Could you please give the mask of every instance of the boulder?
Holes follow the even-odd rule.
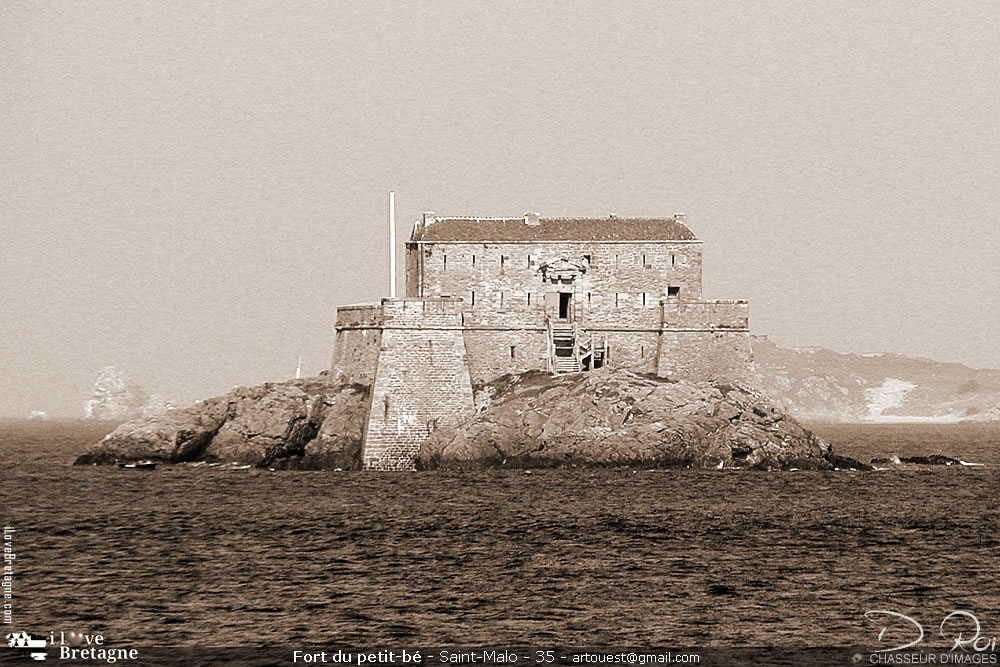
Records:
[[[759,469],[831,469],[829,446],[752,388],[717,382],[678,381],[626,371],[603,370],[554,377],[541,373],[507,376],[476,390],[480,408],[473,418],[456,426],[437,429],[421,447],[417,461],[417,468],[549,467],[570,465],[656,467],[735,467]]]
[[[231,462],[243,464],[268,464],[279,458],[302,454],[305,445],[318,431],[324,407],[322,393],[311,394],[290,383],[267,383],[261,386],[236,388],[229,396],[229,413],[227,419],[204,452],[204,460],[211,462]]]
[[[289,461],[290,466],[306,469],[330,469],[353,470],[360,469],[362,458],[362,443],[368,419],[369,386],[353,384],[342,387],[332,398],[331,404],[325,411],[322,423],[315,438],[306,443],[301,461]]]
[[[228,411],[228,397],[216,397],[184,409],[173,410],[156,417],[138,419],[122,424],[77,459],[75,464],[112,464],[118,461],[156,460],[166,462],[180,462],[194,460],[199,457],[225,422]]]

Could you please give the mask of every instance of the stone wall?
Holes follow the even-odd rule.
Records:
[[[569,291],[574,293],[574,306],[579,309],[610,308],[617,294],[619,302],[638,303],[645,293],[647,302],[654,305],[674,287],[679,298],[698,299],[702,293],[702,251],[700,241],[649,241],[645,242],[412,242],[407,244],[407,259],[408,295],[438,296],[447,295],[465,298],[467,311],[477,316],[481,313],[503,310],[509,313],[526,312],[535,317],[546,312],[545,293]],[[581,265],[586,269],[571,285],[543,281],[541,267],[561,259]]]
[[[505,374],[533,370],[548,370],[548,334],[546,329],[500,329],[470,328],[465,331],[465,341],[469,359],[469,367],[472,383],[478,386],[491,381]]]
[[[749,331],[665,331],[660,335],[657,374],[664,377],[706,379],[719,379],[737,381],[752,385],[756,382],[753,371],[753,363]]]
[[[746,300],[678,301],[667,299],[662,301],[662,320],[664,329],[713,329],[745,330],[749,329],[749,306]]]
[[[599,340],[606,335],[609,344],[607,367],[628,369],[641,373],[657,373],[657,353],[659,345],[659,331],[650,331],[596,330],[594,339]]]
[[[622,329],[629,330],[634,329],[657,330],[661,327],[662,314],[659,298],[648,294],[644,300],[641,294],[619,294],[616,299],[614,294],[592,297],[593,305],[586,312],[581,321],[581,326],[590,329]]]
[[[437,427],[456,423],[475,412],[465,344],[461,323],[461,301],[448,299],[383,299],[381,303],[383,324],[381,343],[363,454],[363,467],[385,470],[411,469],[421,442]]]
[[[382,342],[381,317],[381,306],[372,304],[351,306],[342,306],[337,309],[333,358],[331,368],[346,382],[371,386],[374,382],[379,353]]]

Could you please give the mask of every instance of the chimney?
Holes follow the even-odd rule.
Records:
[[[528,212],[524,214],[524,220],[526,225],[533,226],[538,226],[540,223],[540,214],[537,212]]]
[[[686,214],[682,213],[675,213],[673,217],[674,221],[681,224],[686,224]]]
[[[435,213],[432,211],[424,211],[423,214],[423,224],[426,226],[432,224],[435,220]]]

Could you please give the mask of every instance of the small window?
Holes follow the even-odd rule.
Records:
[[[590,254],[586,254],[583,256],[586,263],[589,264],[591,263],[591,256]]]
[[[679,296],[680,288],[679,286],[668,286],[667,291],[667,295],[671,297],[675,297]]]
[[[476,262],[476,255],[474,254],[473,253],[471,257],[472,265],[475,266]]]
[[[530,306],[531,304],[531,294],[529,291],[527,294],[527,305]]]
[[[587,294],[587,301],[588,307],[590,307],[592,300],[592,295],[589,291]]]
[[[500,258],[500,266],[503,267],[505,262],[505,256],[501,255]]]
[[[616,269],[619,265],[619,256],[617,253],[615,256],[615,263]]]
[[[447,255],[443,255],[443,270],[446,270],[447,268]]]
[[[476,298],[476,294],[473,290],[471,293],[471,305],[474,306],[475,306]]]
[[[504,292],[500,292],[499,295],[499,307],[501,311],[504,307]]]
[[[641,257],[642,259],[642,265],[645,266],[646,266],[647,262],[646,261],[646,255],[644,254],[643,253]]]
[[[645,357],[644,352],[644,345],[641,345],[640,348],[640,357],[643,358]]]
[[[616,293],[615,296],[615,307],[618,308],[619,306],[619,293]]]
[[[646,297],[647,295],[644,291],[641,295],[642,305],[645,306],[646,306]]]
[[[676,264],[676,256],[675,254],[671,254],[671,266],[677,265]]]
[[[515,346],[511,345],[509,349],[510,353],[510,358],[513,359],[515,358]]]

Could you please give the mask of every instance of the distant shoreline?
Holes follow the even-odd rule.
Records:
[[[893,415],[876,417],[859,420],[843,420],[805,415],[795,415],[797,419],[807,424],[832,424],[855,425],[914,424],[1000,424],[1000,420],[972,420],[949,416],[897,416]]]

